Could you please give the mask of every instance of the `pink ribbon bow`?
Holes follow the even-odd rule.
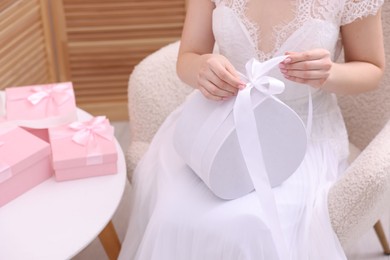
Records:
[[[36,105],[45,99],[47,99],[50,101],[54,101],[57,105],[61,105],[63,104],[69,99],[73,96],[72,90],[70,86],[66,84],[57,84],[55,85],[43,86],[37,87],[33,87],[32,90],[34,93],[27,97],[31,104]]]
[[[94,118],[89,121],[83,122],[74,122],[68,126],[73,130],[77,132],[73,134],[72,140],[76,143],[83,146],[87,146],[87,164],[89,165],[98,164],[102,163],[102,158],[100,148],[97,141],[99,137],[107,140],[112,141],[114,137],[114,128],[110,125],[106,123],[106,116],[99,116]]]
[[[89,142],[94,140],[97,135],[108,140],[113,140],[113,134],[114,132],[113,127],[105,123],[107,117],[103,116],[99,116],[94,118],[89,121],[83,122],[75,122],[69,125],[69,127],[77,132],[73,136],[72,140],[81,145],[86,146]]]

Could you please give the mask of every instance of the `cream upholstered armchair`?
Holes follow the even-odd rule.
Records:
[[[344,176],[332,187],[329,197],[329,206],[331,221],[334,229],[344,247],[353,242],[375,224],[375,230],[379,237],[385,253],[390,254],[389,248],[380,222],[377,222],[384,210],[390,207],[390,124],[390,75],[386,75],[381,87],[378,91],[361,95],[357,97],[347,97],[339,98],[350,136],[352,156],[351,163]],[[128,94],[130,121],[131,141],[127,156],[130,176],[137,163],[148,147],[155,133],[168,114],[178,106],[192,90],[178,79],[175,69],[179,42],[176,42],[161,49],[145,58],[141,63],[137,65],[130,77]],[[384,21],[385,35],[390,46],[390,18]],[[389,13],[386,17],[390,16],[390,3],[386,3],[384,12]],[[387,60],[390,60],[390,56],[387,52]]]

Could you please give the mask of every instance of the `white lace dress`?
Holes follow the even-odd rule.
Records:
[[[184,163],[173,147],[172,141],[175,124],[181,112],[181,108],[177,108],[165,121],[156,135],[148,151],[134,172],[131,214],[128,230],[119,259],[166,260],[267,260],[278,259],[275,247],[270,237],[270,233],[263,221],[266,212],[262,212],[256,193],[252,193],[235,200],[226,201],[215,197],[202,182]],[[348,138],[342,117],[334,95],[299,84],[286,81],[278,70],[273,70],[273,76],[286,82],[286,91],[278,97],[296,111],[305,122],[308,111],[308,88],[313,94],[313,124],[306,157],[296,172],[282,185],[273,189],[280,222],[289,254],[288,259],[297,260],[346,259],[342,249],[330,223],[327,206],[327,196],[330,186],[334,183],[345,168],[348,154]],[[244,65],[250,58],[255,57],[261,61],[283,54],[287,51],[301,51],[317,48],[327,48],[336,60],[340,50],[340,27],[362,17],[377,13],[384,0],[307,0],[285,1],[262,1],[263,7],[255,0],[215,0],[216,7],[213,13],[213,31],[221,54],[225,55],[239,71],[244,72]]]

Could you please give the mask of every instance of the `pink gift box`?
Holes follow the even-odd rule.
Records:
[[[51,152],[49,144],[20,128],[15,126],[4,126],[3,123],[0,127],[0,207],[4,205],[47,179],[53,175],[53,172],[51,160]]]
[[[12,121],[16,124],[24,128],[28,131],[42,139],[49,142],[47,128],[65,124],[75,121],[77,119],[75,98],[72,83],[70,82],[61,83],[9,88],[5,89],[6,95],[6,116],[8,121]]]
[[[49,128],[49,136],[52,150],[53,162],[53,167],[55,172],[56,180],[61,181],[85,178],[90,177],[113,174],[117,173],[117,152],[113,134],[114,130],[105,117],[95,117],[89,121],[83,122],[76,122],[66,125],[57,127]]]

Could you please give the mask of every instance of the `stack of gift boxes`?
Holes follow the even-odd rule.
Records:
[[[9,88],[5,90],[4,109],[0,106],[0,207],[4,205],[54,175],[57,181],[65,181],[103,175],[113,174],[117,173],[117,152],[114,140],[114,130],[107,119],[103,116],[94,117],[87,121],[78,121],[74,91],[71,82],[55,84]]]

